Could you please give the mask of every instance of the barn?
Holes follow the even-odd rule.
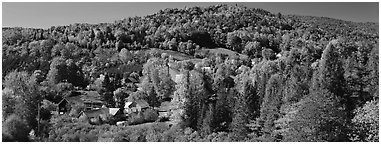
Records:
[[[104,103],[100,100],[100,95],[98,92],[94,91],[75,91],[77,92],[72,92],[72,94],[68,97],[63,98],[58,104],[57,110],[58,114],[64,114],[71,111],[70,110],[71,108],[76,105],[80,105],[85,107],[85,110],[90,110],[97,109],[101,108]]]

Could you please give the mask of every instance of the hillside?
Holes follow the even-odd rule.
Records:
[[[130,17],[110,23],[91,24],[79,23],[63,26],[53,26],[47,29],[15,28],[2,28],[3,141],[183,141],[229,141],[272,141],[283,141],[287,142],[300,141],[378,141],[378,58],[379,36],[377,23],[358,23],[323,17],[274,14],[260,8],[248,8],[243,6],[216,5],[207,7],[193,7],[181,9],[163,9],[151,15],[140,17]],[[80,121],[78,114],[92,108],[92,104],[75,104],[68,101],[68,105],[62,106],[68,112],[63,115],[54,114],[60,101],[72,96],[77,91],[90,91],[99,93],[104,107],[117,109],[112,115],[99,115],[92,113],[97,120]],[[149,128],[145,122],[155,121],[160,113],[168,113],[169,117],[161,118],[175,123],[172,127],[159,123],[152,123],[156,128]],[[127,121],[141,125],[124,127],[114,125],[118,121]],[[155,111],[163,103],[170,104],[171,109],[163,111]],[[33,129],[35,136],[28,136]]]

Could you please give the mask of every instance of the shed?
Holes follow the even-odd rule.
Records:
[[[74,96],[76,97],[69,97],[65,98],[58,103],[58,114],[63,114],[67,112],[71,109],[72,106],[76,105],[80,105],[84,104],[84,101],[78,96]]]
[[[162,117],[169,118],[171,113],[171,102],[167,101],[164,102],[163,101],[158,109],[159,117]]]

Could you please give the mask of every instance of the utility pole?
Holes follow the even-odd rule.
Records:
[[[40,138],[40,102],[38,102],[38,116],[37,114],[38,124],[36,137],[37,136],[39,140]]]
[[[38,140],[40,140],[40,97],[38,97],[38,116],[37,114],[38,121],[37,134]]]

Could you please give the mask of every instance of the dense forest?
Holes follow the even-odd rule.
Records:
[[[131,17],[111,23],[90,24],[80,23],[64,26],[53,26],[47,29],[21,28],[2,28],[2,141],[9,141],[138,141],[215,142],[238,141],[260,142],[329,141],[379,141],[378,49],[378,23],[358,23],[323,17],[274,14],[261,9],[227,5],[216,5],[207,7],[188,7],[181,9],[164,9],[154,14],[141,17]],[[158,113],[154,109],[128,117],[129,125],[117,125],[111,120],[96,124],[81,121],[78,116],[85,108],[80,105],[72,107],[69,113],[61,115],[56,112],[58,104],[64,99],[72,95],[77,91],[97,91],[106,107],[123,109],[127,100],[144,100],[152,107],[158,107],[167,103],[171,110],[169,119],[174,125],[169,125],[154,117]]]

